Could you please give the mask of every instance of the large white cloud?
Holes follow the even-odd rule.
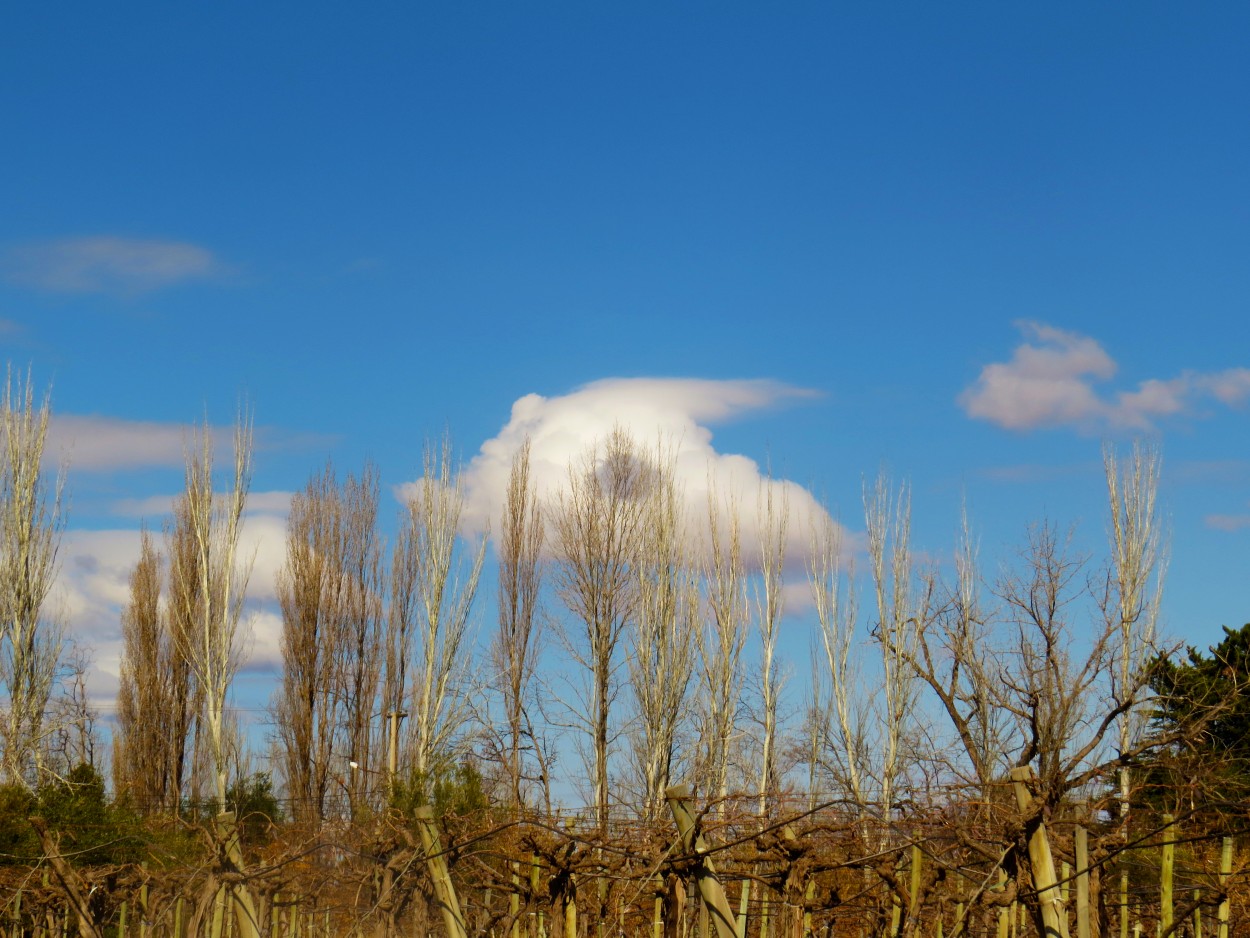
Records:
[[[197,245],[181,241],[140,239],[105,235],[70,238],[23,245],[9,250],[3,260],[3,270],[7,278],[16,283],[54,292],[129,295],[141,294],[191,280],[207,278],[221,273],[222,265],[210,250]]]
[[[527,437],[531,444],[531,474],[542,497],[551,498],[567,483],[569,464],[620,426],[645,447],[661,443],[673,450],[677,475],[693,513],[704,516],[711,483],[722,498],[733,496],[739,505],[745,553],[752,556],[758,551],[759,499],[770,488],[778,505],[783,496],[788,502],[790,514],[788,556],[800,564],[808,543],[810,523],[828,516],[810,492],[793,482],[770,478],[756,461],[744,455],[717,452],[709,425],[779,405],[796,398],[812,397],[814,392],[771,381],[658,378],[613,378],[594,382],[565,395],[551,397],[529,394],[514,402],[510,419],[496,436],[484,443],[465,469],[465,528],[474,534],[496,526],[513,457]]]
[[[1010,361],[986,364],[975,383],[959,395],[958,402],[968,415],[1013,430],[1030,430],[1045,427],[1072,426],[1091,433],[1106,430],[1150,430],[1160,418],[1193,413],[1197,402],[1207,398],[1231,407],[1250,399],[1250,368],[1235,368],[1209,373],[1186,371],[1173,378],[1142,380],[1135,389],[1104,392],[1097,386],[1114,378],[1118,365],[1094,338],[1034,322],[1018,323],[1026,340],[1015,349]]]

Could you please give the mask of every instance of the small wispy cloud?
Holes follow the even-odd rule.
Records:
[[[6,279],[17,284],[51,292],[81,294],[107,294],[129,296],[146,293],[189,281],[213,277],[223,272],[223,266],[210,250],[195,244],[173,240],[137,239],[106,235],[63,239],[19,245],[5,252],[0,267]]]
[[[76,471],[103,471],[144,467],[171,467],[183,465],[186,447],[191,437],[192,427],[186,424],[128,420],[102,416],[54,415],[49,426],[47,452],[50,458],[67,464]],[[220,439],[221,430],[213,434]]]
[[[1101,344],[1091,337],[1036,322],[1022,322],[1018,325],[1026,340],[1016,347],[1009,361],[985,365],[976,382],[959,395],[958,402],[967,415],[1009,429],[1026,431],[1040,428],[1070,426],[1085,432],[1116,430],[1150,431],[1161,418],[1195,414],[1195,406],[1204,399],[1232,407],[1250,400],[1250,368],[1233,368],[1217,372],[1185,371],[1173,378],[1142,380],[1134,390],[1102,390],[1098,385],[1114,378],[1118,366]]]
[[[202,424],[132,420],[100,415],[54,414],[50,423],[45,458],[50,466],[65,464],[75,472],[108,471],[146,467],[177,467],[184,465],[186,449],[196,432],[202,429]],[[255,448],[257,452],[292,451],[323,449],[333,444],[335,438],[327,435],[294,432],[272,427],[256,427],[255,432]],[[217,425],[209,428],[219,458],[230,459],[233,445],[233,428]],[[118,513],[129,514],[126,502],[119,502],[115,509]],[[285,512],[287,506],[275,504],[272,510]]]
[[[1232,514],[1217,514],[1205,515],[1204,522],[1207,527],[1226,532],[1235,532],[1245,528],[1250,528],[1250,513]]]
[[[1042,483],[1103,471],[1100,463],[1083,463],[1058,465],[1024,464],[985,467],[977,471],[978,476],[993,482],[1012,484],[1023,484]]]

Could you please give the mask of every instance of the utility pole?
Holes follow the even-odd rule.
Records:
[[[396,777],[398,769],[398,743],[400,722],[408,716],[407,711],[393,710],[387,714],[389,725],[388,770],[388,787],[390,791],[394,791]]]

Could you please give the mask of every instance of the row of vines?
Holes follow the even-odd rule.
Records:
[[[737,936],[986,936],[1219,936],[1250,934],[1244,852],[1200,815],[1177,817],[1139,811],[1128,834],[1098,803],[1068,804],[1044,818],[1031,773],[1025,771],[978,799],[954,791],[929,806],[911,805],[888,822],[837,803],[782,803],[764,820],[745,799],[700,805],[683,786],[669,791],[670,817],[663,823],[597,823],[587,817],[518,815],[479,804],[436,818],[429,806],[322,824],[316,830],[228,813],[207,821],[154,822],[126,836],[144,843],[132,862],[88,862],[110,844],[80,850],[84,832],[54,831],[39,817],[29,819],[39,855],[0,868],[0,923],[6,936],[140,936],[144,938],[321,936],[490,935],[518,938]]]

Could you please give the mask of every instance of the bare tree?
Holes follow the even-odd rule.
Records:
[[[629,670],[636,713],[633,753],[645,817],[653,821],[665,809],[665,790],[672,785],[681,764],[680,737],[687,715],[689,691],[695,660],[693,636],[698,631],[699,595],[697,576],[689,551],[683,493],[674,476],[674,456],[659,445],[655,450],[640,533],[638,558],[636,562],[637,600],[634,612]]]
[[[250,559],[241,561],[238,555],[239,536],[251,475],[252,429],[250,416],[241,415],[235,427],[233,469],[229,486],[223,493],[215,489],[212,431],[206,424],[197,431],[187,452],[184,490],[175,509],[188,540],[171,558],[173,594],[171,604],[185,621],[186,629],[173,634],[203,696],[201,716],[217,802],[224,808],[231,750],[225,710],[230,687],[239,663],[237,634],[246,583],[250,574]]]
[[[758,810],[761,817],[767,816],[771,800],[778,788],[777,728],[780,698],[784,685],[776,655],[784,603],[783,592],[785,559],[789,514],[788,494],[783,487],[779,500],[775,494],[773,481],[770,477],[762,483],[758,507],[760,540],[760,575],[756,593],[756,623],[760,641],[760,658],[758,684],[760,702],[761,752],[758,797]]]
[[[1136,699],[1150,658],[1156,653],[1155,638],[1166,560],[1156,506],[1161,457],[1158,446],[1135,441],[1126,464],[1122,467],[1113,446],[1104,445],[1103,454],[1111,520],[1110,531],[1111,565],[1102,601],[1104,619],[1116,635],[1119,645],[1118,666],[1112,673],[1113,697],[1127,703],[1119,717],[1119,751],[1129,753],[1145,728],[1148,712]],[[1132,792],[1131,768],[1126,764],[1119,768],[1121,836],[1127,843],[1129,835],[1129,815]],[[1120,870],[1120,904],[1127,903],[1128,870]]]
[[[722,803],[728,794],[729,763],[739,729],[738,720],[741,707],[742,657],[751,623],[751,608],[746,595],[746,572],[742,554],[740,509],[737,501],[731,494],[724,509],[728,517],[722,521],[722,505],[714,484],[709,479],[708,512],[708,543],[704,579],[709,617],[706,626],[696,632],[700,652],[702,689],[700,697],[701,745],[705,762],[699,774],[706,779],[707,794]]]
[[[59,673],[60,692],[53,695],[49,707],[49,720],[44,749],[44,763],[50,773],[65,778],[75,768],[85,765],[98,770],[98,751],[100,747],[100,738],[97,728],[100,713],[91,703],[87,682],[92,662],[92,649],[71,640],[63,651]]]
[[[3,430],[3,461],[0,465],[0,681],[8,701],[0,722],[4,775],[11,783],[32,784],[37,780],[39,755],[45,729],[44,720],[61,648],[61,627],[47,616],[44,605],[56,574],[58,548],[64,524],[62,504],[63,474],[50,485],[41,465],[50,416],[50,403],[47,395],[37,405],[30,377],[15,380],[9,372],[0,403],[0,426]]]
[[[167,704],[172,724],[169,754],[171,758],[170,809],[176,809],[184,795],[196,806],[202,802],[206,766],[202,713],[204,692],[186,654],[199,627],[200,551],[188,501],[182,496],[175,500],[171,517],[164,530],[168,575],[167,596],[163,617],[166,629],[167,654],[165,670],[169,683]]]
[[[185,738],[186,700],[175,699],[180,666],[185,678],[185,663],[178,657],[160,607],[162,587],[162,560],[146,528],[141,533],[140,557],[130,577],[130,599],[122,614],[123,645],[117,701],[117,726],[114,732],[113,778],[115,791],[143,812],[173,808],[177,804],[186,744]]]
[[[186,453],[185,488],[175,505],[176,548],[171,559],[172,606],[181,624],[171,632],[197,686],[200,705],[196,719],[212,779],[219,815],[214,836],[231,865],[238,868],[243,862],[237,831],[227,800],[227,777],[239,757],[237,727],[226,710],[230,688],[239,664],[238,629],[252,559],[238,557],[240,532],[251,478],[252,426],[250,415],[242,413],[234,428],[233,466],[228,487],[220,492],[215,488],[213,435],[207,423],[195,432]],[[256,903],[246,883],[228,882],[221,887],[221,900],[233,909],[240,938],[255,938],[260,934]],[[217,906],[224,915],[226,904]]]
[[[814,523],[808,560],[808,577],[819,628],[819,646],[814,657],[815,718],[823,736],[822,757],[842,792],[862,807],[867,805],[865,781],[869,776],[867,733],[867,715],[862,687],[857,678],[860,663],[855,659],[855,635],[858,619],[858,601],[854,586],[854,567],[852,562],[844,571],[841,529],[829,514],[825,514]]]
[[[480,578],[486,547],[485,540],[473,550],[465,566],[459,546],[459,528],[463,507],[463,488],[459,474],[453,467],[451,440],[445,436],[439,446],[425,446],[422,477],[407,502],[393,561],[392,628],[411,638],[415,653],[410,692],[408,745],[412,771],[422,784],[454,758],[456,744],[469,715],[463,687],[470,668],[467,641],[469,617]],[[399,655],[393,667],[407,671],[410,666]],[[399,678],[391,677],[391,687],[404,687]]]
[[[536,490],[530,478],[530,443],[527,438],[513,458],[502,515],[498,546],[499,561],[498,628],[491,649],[503,710],[505,728],[502,749],[502,759],[515,805],[525,804],[525,783],[532,773],[526,766],[524,754],[531,751],[546,800],[551,799],[543,749],[532,718],[535,669],[541,641],[540,621],[537,617],[542,576],[542,548],[544,540],[544,522]]]
[[[1073,656],[1073,621],[1086,613],[1090,598],[1086,559],[1073,554],[1051,524],[1032,527],[1026,547],[1021,553],[1022,571],[1005,571],[995,588],[1014,633],[1007,666],[1000,670],[998,704],[1016,721],[1018,745],[1012,761],[1017,766],[1035,765],[1043,802],[1051,806],[1073,787],[1099,773],[1098,760],[1103,740],[1142,688],[1139,684],[1127,700],[1116,701],[1110,679],[1116,660],[1118,630],[1113,626],[1095,630],[1085,637],[1083,655]]]
[[[1008,651],[998,643],[992,611],[986,608],[981,597],[981,583],[976,550],[965,511],[955,561],[956,577],[933,615],[916,622],[915,649],[906,657],[918,676],[937,699],[957,737],[962,755],[948,763],[955,776],[975,785],[987,802],[991,786],[1000,781],[1008,767],[1006,754],[1013,749],[1012,724],[1001,704],[1002,674]]]
[[[1119,664],[1113,675],[1116,698],[1124,698],[1141,687],[1144,670],[1156,652],[1155,640],[1166,560],[1156,505],[1161,459],[1159,448],[1137,441],[1133,446],[1126,465],[1122,465],[1113,447],[1104,445],[1104,465],[1111,519],[1110,532],[1111,567],[1103,604],[1105,620],[1118,633]],[[1144,728],[1148,714],[1141,706],[1131,706],[1122,713],[1118,724],[1121,751],[1128,751]],[[1121,811],[1126,811],[1131,797],[1129,768],[1121,768]]]
[[[618,694],[618,647],[625,623],[633,613],[636,596],[633,566],[639,529],[642,522],[649,468],[629,434],[618,426],[603,442],[592,446],[568,469],[568,483],[551,508],[555,582],[560,598],[581,624],[581,636],[566,635],[570,652],[587,673],[584,726],[589,736],[588,766],[598,825],[606,829],[610,809],[609,770],[612,708]]]
[[[340,486],[330,465],[292,499],[288,525],[286,561],[277,583],[283,615],[283,681],[275,709],[287,786],[297,818],[324,819],[332,775],[353,763],[367,770],[352,776],[353,804],[360,796],[372,759],[371,715],[377,698],[381,605],[380,550],[376,529],[378,482],[376,470],[367,466],[359,479],[352,475]]]
[[[883,818],[891,817],[905,761],[908,730],[916,710],[917,686],[912,664],[918,635],[931,612],[932,581],[926,578],[918,592],[913,585],[910,537],[910,493],[905,486],[894,496],[886,478],[881,474],[871,492],[864,492],[870,570],[875,596],[877,613],[874,634],[881,652],[881,698],[878,741],[877,786]]]

